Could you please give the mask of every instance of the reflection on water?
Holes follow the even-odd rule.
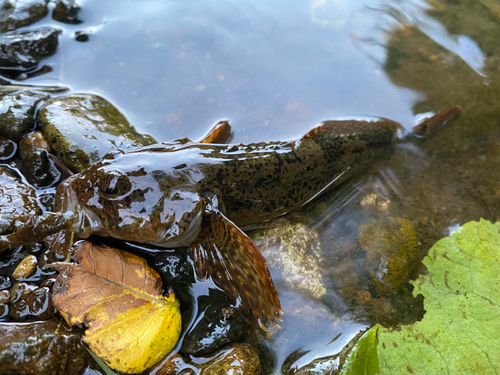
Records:
[[[422,113],[435,112],[453,103],[464,107],[461,118],[435,138],[420,144],[405,144],[397,147],[393,156],[314,204],[252,235],[267,256],[285,310],[283,329],[276,332],[271,342],[264,343],[275,357],[267,372],[301,368],[314,359],[336,354],[359,330],[377,321],[387,325],[410,323],[423,315],[421,299],[413,299],[409,283],[392,293],[377,288],[373,276],[383,271],[358,243],[358,227],[374,219],[395,223],[404,218],[414,227],[419,241],[418,256],[421,260],[435,241],[469,220],[500,219],[500,146],[500,43],[500,8],[493,1],[471,1],[432,0],[426,1],[369,0],[256,1],[108,1],[86,0],[82,5],[83,25],[65,26],[58,53],[46,61],[52,65],[53,71],[27,81],[32,84],[64,84],[79,92],[98,92],[119,106],[140,131],[148,132],[161,141],[187,136],[197,140],[217,119],[231,119],[235,142],[287,139],[306,132],[316,123],[327,118],[368,115],[392,118],[410,129]],[[279,234],[296,224],[313,240],[302,244],[283,240]],[[91,31],[89,43],[75,42],[75,31]],[[374,196],[387,203],[362,205]],[[426,271],[417,265],[410,276]],[[295,278],[285,277],[293,271]]]

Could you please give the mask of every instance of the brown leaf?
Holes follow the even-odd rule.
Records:
[[[70,325],[83,324],[88,327],[84,341],[89,345],[90,349],[110,366],[118,371],[132,373],[141,372],[158,362],[162,358],[175,346],[181,332],[181,320],[178,303],[172,291],[166,298],[162,298],[162,282],[160,276],[148,266],[144,259],[124,251],[104,246],[96,246],[88,242],[82,242],[73,253],[74,263],[54,263],[49,266],[60,272],[53,290],[53,304]]]

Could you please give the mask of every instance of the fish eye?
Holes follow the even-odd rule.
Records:
[[[111,199],[115,198],[120,197],[128,193],[132,189],[132,184],[128,177],[118,172],[110,172],[103,178],[99,181],[98,188],[99,194],[103,197],[107,199]]]

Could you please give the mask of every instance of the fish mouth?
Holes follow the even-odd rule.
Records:
[[[73,224],[68,229],[76,233],[80,238],[87,238],[93,233],[97,232],[103,228],[101,221],[95,213],[81,205],[78,200],[76,193],[70,185],[75,176],[71,176],[61,184],[58,187],[56,195],[56,211],[60,212],[66,216],[72,216],[72,220]]]
[[[169,248],[184,247],[190,246],[198,236],[201,230],[202,213],[203,211],[202,207],[199,207],[196,212],[194,216],[190,222],[187,228],[179,235],[174,237],[170,237],[169,230],[171,226],[166,226],[161,229],[159,233],[158,240],[154,242],[148,242],[157,246]]]

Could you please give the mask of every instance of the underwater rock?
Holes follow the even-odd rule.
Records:
[[[77,16],[81,8],[74,0],[58,0],[53,10],[52,14],[52,18],[57,21],[69,24],[77,24],[81,22]]]
[[[201,369],[201,375],[220,374],[260,374],[261,366],[257,351],[250,345],[245,343],[239,343],[230,345],[221,350],[209,361],[200,365],[196,365]]]
[[[96,364],[81,342],[81,334],[77,331],[68,329],[57,319],[44,322],[40,322],[16,324],[10,323],[0,324],[0,363],[1,373],[10,374],[31,374],[35,375],[66,374],[70,375],[83,374],[88,366],[96,373],[102,373],[97,368]]]
[[[206,355],[227,344],[239,340],[246,331],[247,325],[245,318],[241,310],[235,308],[235,301],[225,293],[221,291],[211,289],[209,296],[200,296],[198,299],[198,310],[199,314],[196,320],[196,325],[189,330],[184,338],[180,352],[197,356]]]
[[[47,15],[48,11],[47,2],[46,0],[4,0],[0,10],[0,31],[5,32],[29,25],[38,21]]]
[[[10,305],[11,308],[9,314],[15,321],[22,321],[28,318],[34,317],[42,320],[46,320],[56,314],[55,308],[53,307],[51,295],[48,287],[39,287],[33,284],[18,282],[13,285],[10,291],[11,298]]]
[[[384,217],[375,219],[361,225],[358,231],[358,240],[361,246],[367,253],[367,257],[377,265],[373,273],[373,281],[375,289],[380,295],[399,292],[404,285],[407,285],[410,275],[418,268],[420,263],[418,258],[420,249],[417,237],[416,231],[411,222],[405,219],[401,218]]]
[[[79,42],[88,42],[89,38],[89,34],[91,34],[90,32],[84,31],[78,31],[74,33],[75,39],[75,40]]]
[[[163,253],[156,256],[153,262],[153,267],[162,277],[166,285],[179,285],[181,284],[190,285],[195,282],[194,270],[192,264],[188,261],[187,252],[183,251],[176,251],[172,253]]]
[[[29,70],[36,68],[42,59],[55,53],[58,45],[58,36],[60,31],[50,27],[44,27],[39,29],[17,32],[10,32],[0,35],[0,69]]]
[[[192,375],[196,373],[197,367],[186,364],[185,360],[183,358],[180,354],[176,353],[169,358],[165,363],[161,364],[161,367],[156,369],[154,373],[157,375]]]
[[[56,167],[47,150],[40,148],[31,151],[33,152],[23,160],[22,171],[29,183],[38,188],[43,187],[50,187],[57,183],[61,177],[61,173]]]
[[[31,274],[36,268],[38,262],[36,257],[33,255],[29,255],[22,259],[21,261],[16,267],[13,273],[12,272],[12,277],[15,279],[24,279],[30,276]]]
[[[32,216],[41,214],[42,210],[38,202],[35,190],[33,187],[23,182],[20,176],[13,170],[5,166],[0,166],[0,234],[9,234],[15,232],[16,227],[28,221]]]
[[[30,155],[33,151],[39,148],[44,149],[51,153],[52,149],[48,141],[44,135],[39,131],[34,132],[34,133],[24,136],[19,143],[19,147],[21,158],[24,159]]]
[[[4,96],[0,98],[0,135],[16,142],[20,141],[23,136],[35,129],[35,114],[37,106],[41,101],[49,98],[49,95],[40,92],[30,91],[18,91]]]
[[[17,144],[11,140],[0,136],[0,161],[5,161],[11,159],[15,154],[17,150]]]
[[[151,136],[140,134],[131,126],[123,114],[108,101],[98,96],[89,94],[77,94],[50,99],[38,113],[38,119],[44,134],[55,152],[72,171],[79,172],[87,168],[93,163],[99,160],[108,152],[115,149],[128,150],[152,144],[157,142]]]
[[[287,222],[279,227],[267,230],[260,236],[263,240],[259,242],[257,246],[261,251],[269,266],[280,270],[287,286],[293,289],[303,291],[316,298],[319,299],[326,295],[327,291],[322,275],[320,250],[321,244],[317,233],[306,226],[302,224],[291,224]]]

